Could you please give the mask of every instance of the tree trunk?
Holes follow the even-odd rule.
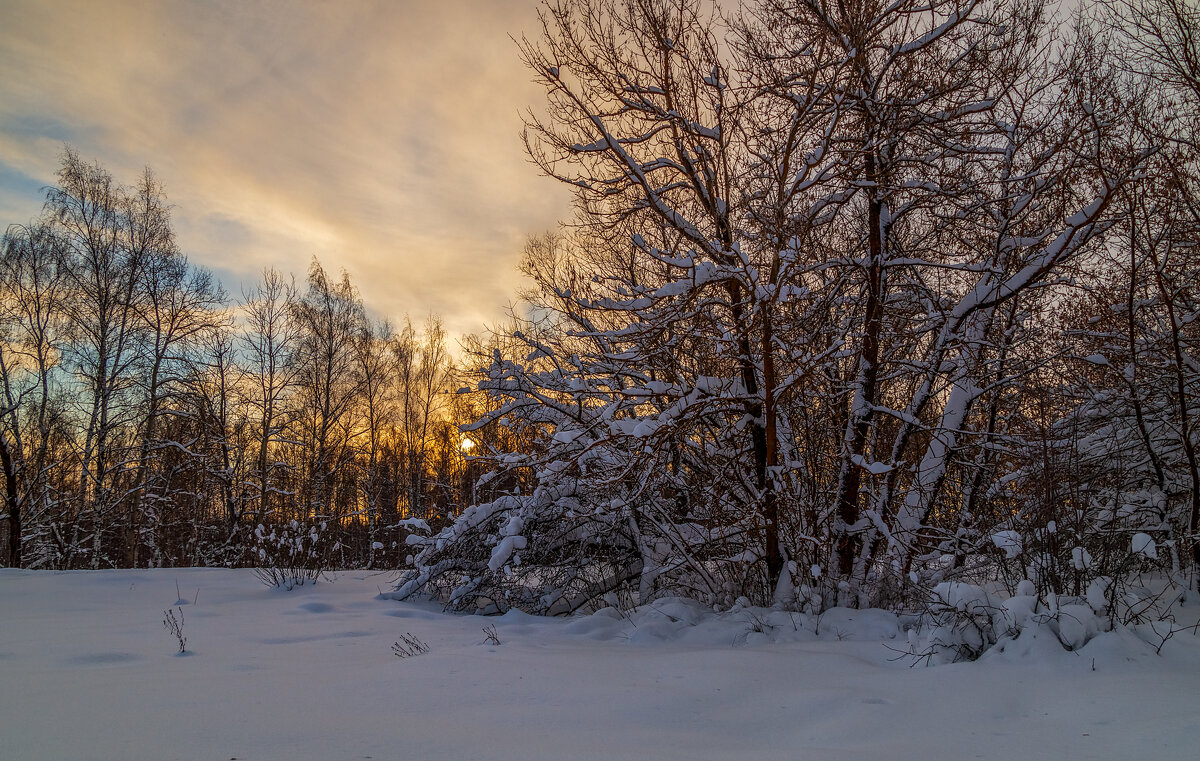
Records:
[[[883,315],[883,201],[874,189],[868,208],[869,263],[867,273],[863,336],[856,387],[845,439],[846,448],[836,496],[837,527],[836,550],[839,576],[849,578],[853,573],[861,542],[861,534],[851,529],[860,518],[859,494],[862,468],[854,461],[861,462],[871,426],[876,393]],[[878,186],[877,162],[869,146],[865,162],[865,174],[872,187]]]
[[[18,476],[15,463],[9,448],[7,437],[0,431],[0,465],[3,469],[5,480],[5,498],[8,515],[9,537],[8,563],[10,567],[20,568],[22,561],[22,527],[21,523],[22,515],[18,486]]]

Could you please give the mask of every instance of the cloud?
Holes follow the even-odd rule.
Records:
[[[518,60],[512,37],[535,29],[534,3],[528,0],[424,2],[53,2],[22,0],[9,4],[0,34],[0,213],[20,222],[37,210],[39,197],[22,206],[15,190],[51,182],[64,140],[129,181],[144,164],[158,172],[174,205],[178,237],[194,260],[217,271],[234,293],[266,265],[303,276],[314,253],[329,270],[346,268],[375,313],[395,317],[439,312],[453,333],[471,331],[499,318],[519,283],[515,265],[525,236],[548,228],[567,213],[566,193],[529,166],[519,144],[520,109],[541,104],[542,95]]]

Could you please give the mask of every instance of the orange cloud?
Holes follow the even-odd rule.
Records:
[[[540,105],[542,95],[520,63],[511,36],[536,30],[535,4],[530,0],[423,2],[115,2],[21,0],[7,5],[0,33],[0,213],[4,222],[24,221],[39,208],[28,187],[52,182],[61,142],[68,141],[127,181],[145,164],[155,168],[173,201],[179,241],[197,262],[216,270],[233,293],[267,264],[302,276],[313,253],[330,269],[348,269],[371,309],[381,315],[441,313],[453,333],[472,331],[498,318],[519,283],[514,267],[525,237],[552,226],[567,210],[566,193],[529,166],[519,144],[520,109]]]

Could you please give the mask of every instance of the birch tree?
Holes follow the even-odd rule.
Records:
[[[256,288],[244,297],[242,309],[245,325],[239,336],[240,353],[244,361],[246,380],[238,386],[244,390],[241,403],[247,407],[255,428],[255,445],[253,479],[257,488],[257,502],[251,518],[254,524],[267,520],[273,513],[272,496],[276,490],[276,477],[284,465],[276,450],[294,412],[289,404],[301,366],[294,356],[299,349],[300,332],[298,323],[293,319],[296,296],[294,285],[273,269],[266,269]]]
[[[10,227],[0,244],[0,381],[4,389],[0,421],[0,461],[4,476],[4,506],[7,519],[8,565],[19,569],[25,561],[23,527],[31,522],[36,526],[55,516],[50,478],[51,428],[55,412],[51,377],[59,362],[63,327],[63,301],[66,295],[66,277],[62,259],[62,245],[50,225],[42,222]]]
[[[355,359],[354,339],[361,328],[364,316],[361,300],[346,274],[339,280],[330,279],[316,259],[310,266],[307,291],[293,303],[293,317],[300,330],[297,344],[299,415],[296,421],[307,461],[306,491],[303,501],[304,518],[333,516],[337,509],[337,480],[352,454],[350,447],[356,423],[353,419],[362,381]]]

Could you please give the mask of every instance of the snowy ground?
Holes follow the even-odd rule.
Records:
[[[888,647],[903,647],[894,619],[879,612],[831,611],[813,634],[811,621],[760,612],[760,633],[746,610],[717,617],[685,603],[667,601],[627,619],[604,615],[544,620],[516,614],[495,618],[445,615],[436,606],[382,600],[390,578],[359,572],[289,592],[265,588],[250,571],[186,570],[54,573],[0,570],[0,760],[79,759],[330,759],[648,759],[889,759],[1177,759],[1193,757],[1200,742],[1200,642],[1191,634],[1176,635],[1159,654],[1129,634],[1104,634],[1077,654],[1050,647],[1016,648],[974,664],[911,668]],[[181,595],[188,654],[181,656],[160,620]],[[398,659],[391,644],[408,632],[429,645],[428,654]],[[487,644],[481,627],[494,623],[501,645]]]

